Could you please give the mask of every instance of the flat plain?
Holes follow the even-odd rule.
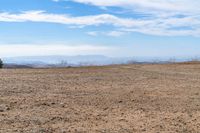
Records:
[[[75,133],[161,133],[200,133],[200,63],[182,63],[180,64],[166,64],[160,65],[156,64],[136,65],[118,65],[98,67],[67,68],[53,69],[4,69],[0,70],[0,133],[22,132],[27,133],[52,133],[50,132],[66,133],[70,132]]]

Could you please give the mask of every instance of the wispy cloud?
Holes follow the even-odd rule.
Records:
[[[72,1],[87,4],[104,7],[113,7],[115,6],[133,10],[142,11],[151,11],[149,12],[162,11],[172,12],[187,13],[199,13],[200,10],[198,6],[200,5],[200,1],[196,0],[69,0]],[[63,0],[59,0],[61,1]]]
[[[135,19],[134,20],[132,19],[130,23],[127,22],[125,23],[131,27],[125,30],[127,31],[138,32],[146,34],[161,35],[168,35],[172,36],[176,35],[179,36],[186,35],[199,36],[200,30],[200,11],[199,4],[200,6],[200,1],[196,0],[109,0],[68,0],[71,1],[86,4],[93,5],[102,8],[102,7],[106,8],[113,7],[120,7],[121,9],[128,10],[131,12],[136,13],[143,14],[148,17],[140,17],[139,20]],[[59,0],[62,1],[64,0]]]
[[[127,32],[137,32],[145,34],[156,35],[165,35],[169,36],[173,35],[181,36],[185,35],[198,36],[200,35],[200,16],[198,15],[182,15],[181,17],[176,15],[168,15],[151,17],[147,19],[148,18],[124,18],[109,14],[104,14],[74,17],[67,14],[55,14],[49,13],[42,11],[25,11],[27,12],[17,13],[12,13],[4,12],[0,13],[0,21],[7,22],[40,22],[55,23],[69,25],[69,27],[79,27],[92,26],[109,25],[114,26],[116,30],[109,33],[106,35],[117,36],[121,35]]]
[[[92,36],[96,36],[100,33],[97,31],[91,31],[86,33],[89,35]]]
[[[91,31],[86,33],[91,36],[99,36],[100,35],[114,37],[119,37],[124,35],[128,33],[130,31],[110,31],[106,32],[100,31]]]
[[[123,35],[127,33],[126,32],[118,31],[111,31],[105,34],[108,36],[117,37],[118,37]]]
[[[23,13],[15,14],[8,13],[6,12],[0,13],[0,21],[9,22],[26,22],[30,21],[35,22],[47,22],[64,24],[73,25],[80,25],[84,26],[97,25],[95,26],[102,24],[109,24],[113,25],[118,26],[128,27],[134,24],[134,21],[127,19],[122,19],[112,15],[106,14],[95,15],[87,16],[74,17],[69,15],[52,14],[42,11],[28,11]]]

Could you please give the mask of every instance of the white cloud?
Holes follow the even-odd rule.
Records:
[[[123,35],[127,33],[120,31],[111,31],[106,34],[106,35],[114,37],[118,37]]]
[[[119,37],[128,33],[130,31],[123,30],[125,31],[110,31],[106,32],[100,31],[92,31],[86,33],[91,36],[96,36],[100,35],[114,37]]]
[[[91,4],[91,5],[107,7],[111,6],[115,6],[124,8],[129,9],[141,11],[148,11],[152,12],[153,11],[157,11],[178,12],[182,12],[189,13],[187,12],[194,13],[199,13],[200,9],[199,7],[200,3],[200,1],[198,0],[70,0],[72,1],[87,4]]]
[[[0,13],[0,21],[9,22],[25,22],[29,21],[38,22],[47,22],[64,24],[73,25],[80,25],[85,26],[94,25],[107,24],[111,24],[117,26],[121,26],[128,27],[134,24],[134,21],[132,21],[128,19],[122,19],[112,15],[106,14],[95,15],[91,16],[87,16],[73,17],[68,15],[52,14],[45,13],[44,11],[29,11],[18,14],[2,13]]]
[[[97,54],[101,54],[108,55],[108,53],[112,51],[115,48],[110,47],[94,45],[84,45],[86,44],[78,45],[73,45],[75,46],[69,45],[55,44],[53,45],[36,45],[32,44],[20,45],[21,44],[5,45],[1,44],[0,47],[0,55],[1,57],[16,56],[36,56],[55,55],[72,55]]]
[[[92,36],[97,36],[99,33],[96,31],[91,31],[86,33],[89,35]]]
[[[153,35],[169,35],[167,36],[175,35],[180,36],[186,35],[199,36],[200,30],[200,16],[198,15],[191,15],[180,17],[175,16],[173,15],[169,15],[159,16],[147,18],[125,18],[119,17],[109,14],[105,14],[86,16],[82,16],[74,17],[69,15],[63,14],[55,14],[47,13],[43,11],[29,11],[20,13],[13,14],[5,12],[1,13],[0,14],[0,21],[7,22],[29,22],[27,21],[36,22],[45,22],[52,23],[65,24],[70,26],[68,27],[79,27],[92,26],[107,25],[111,25],[115,27],[115,32],[111,32],[106,34],[108,35],[115,36],[119,36],[123,34],[125,33],[123,32],[136,32]],[[91,35],[95,35],[95,33],[88,33]]]

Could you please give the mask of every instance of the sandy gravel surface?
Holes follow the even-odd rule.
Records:
[[[200,64],[174,64],[172,65],[127,65],[99,67],[72,68],[60,69],[20,69],[0,70],[0,133],[12,132],[33,133],[67,133],[71,132],[76,133],[161,133],[200,133]]]

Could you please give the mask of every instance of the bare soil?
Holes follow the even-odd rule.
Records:
[[[183,64],[147,65],[127,65],[96,67],[70,68],[56,69],[4,69],[0,70],[0,133],[12,132],[31,133],[67,133],[71,132],[76,133],[200,133],[200,64],[196,63],[181,63]]]

